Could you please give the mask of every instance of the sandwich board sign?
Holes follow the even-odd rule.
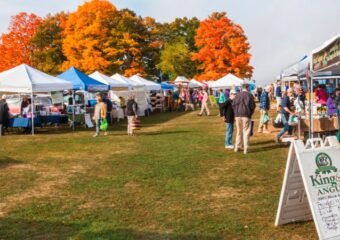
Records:
[[[320,239],[325,240],[331,240],[340,239],[340,145],[335,137],[329,137],[324,141],[321,139],[309,139],[305,146],[300,139],[291,143],[289,152],[281,195],[275,224],[276,226],[289,223],[301,221],[305,221],[313,219]]]

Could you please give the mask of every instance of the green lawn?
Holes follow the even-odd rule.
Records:
[[[275,228],[274,223],[288,149],[284,146],[276,145],[273,136],[262,135],[253,137],[249,154],[236,153],[224,149],[224,123],[217,117],[197,117],[195,113],[163,113],[142,119],[144,127],[135,138],[126,136],[125,123],[114,126],[109,137],[92,138],[93,132],[81,130],[74,133],[63,130],[58,132],[54,129],[32,136],[13,134],[0,139],[0,239],[276,239],[317,239],[313,222],[293,224]]]

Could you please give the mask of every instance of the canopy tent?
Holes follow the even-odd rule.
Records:
[[[244,82],[245,81],[241,79],[232,74],[228,73],[230,74],[228,74],[220,79],[210,83],[209,86],[211,88],[225,88],[237,86],[241,86]]]
[[[7,71],[0,73],[0,92],[7,92],[30,93],[60,91],[72,89],[73,86],[70,82],[51,76],[29,66],[25,64],[20,65]]]
[[[190,80],[189,84],[189,88],[197,88],[204,87],[206,86],[202,83],[194,79],[193,79],[191,80]]]
[[[145,90],[150,91],[160,91],[162,89],[160,84],[156,83],[152,81],[147,80],[143,78],[138,75],[135,75],[129,78],[132,79],[130,80],[146,85],[144,86]]]
[[[74,67],[71,67],[66,71],[58,76],[58,78],[71,82],[73,86],[73,90],[82,90],[91,92],[102,91],[108,91],[110,87],[110,86],[106,84],[96,80],[88,76],[80,71]]]
[[[189,82],[189,81],[186,77],[182,76],[178,76],[175,80],[175,82],[174,80],[175,84],[188,84]]]
[[[31,67],[25,64],[20,65],[7,71],[0,73],[0,92],[5,92],[28,93],[31,95],[31,106],[33,114],[32,115],[32,135],[34,135],[34,100],[33,93],[50,92],[55,92],[60,91],[69,90],[73,87],[71,83],[67,81],[51,76]]]
[[[97,71],[88,76],[98,81],[111,86],[111,88],[127,88],[129,87],[128,83],[124,82],[118,81],[103,74]]]
[[[171,85],[171,84],[164,82],[163,82],[160,84],[162,89],[165,90],[174,90],[174,86]]]
[[[128,84],[129,87],[132,88],[141,88],[145,86],[145,84],[139,83],[132,80],[121,75],[117,73],[110,77],[116,81],[121,82]]]

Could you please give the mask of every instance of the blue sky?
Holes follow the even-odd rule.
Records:
[[[110,0],[119,8],[129,8],[142,16],[151,16],[162,22],[171,21],[177,17],[191,17],[196,16],[201,19],[206,18],[212,11],[225,11],[233,21],[242,25],[252,46],[251,52],[253,56],[251,62],[255,69],[253,78],[262,83],[272,81],[279,72],[285,67],[298,60],[328,39],[340,32],[340,0],[334,0],[214,0]],[[0,32],[6,31],[10,17],[21,11],[32,12],[44,17],[47,13],[54,13],[62,10],[67,11],[74,11],[84,0],[0,0]]]

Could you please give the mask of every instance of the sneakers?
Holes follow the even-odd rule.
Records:
[[[224,149],[234,149],[234,145],[228,145],[224,147],[226,148]]]
[[[96,134],[92,136],[94,137],[94,138],[99,136],[100,135]]]

